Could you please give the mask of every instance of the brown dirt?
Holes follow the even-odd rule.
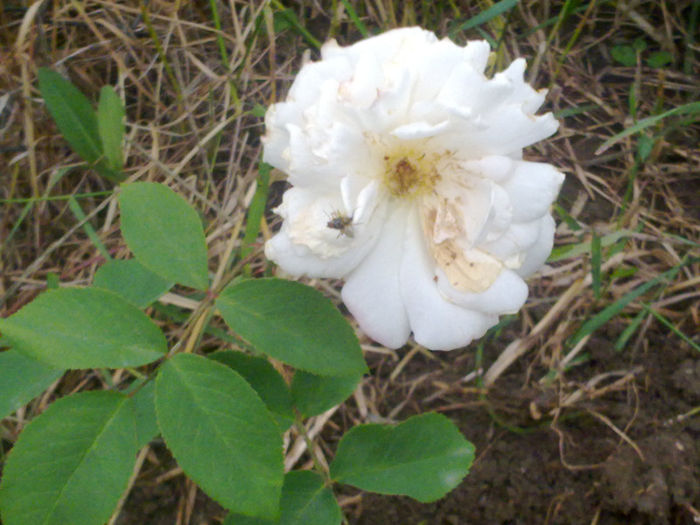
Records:
[[[558,394],[552,389],[523,388],[522,383],[526,370],[515,370],[501,378],[482,404],[475,401],[473,395],[454,393],[420,408],[439,410],[450,416],[477,448],[477,457],[470,473],[460,486],[443,499],[430,505],[422,505],[405,498],[367,495],[349,512],[351,523],[359,525],[380,525],[389,523],[438,525],[475,524],[679,524],[698,523],[700,464],[700,422],[693,418],[677,419],[700,403],[700,368],[694,354],[673,342],[658,340],[648,351],[633,357],[610,353],[602,360],[585,365],[578,373],[585,378],[607,370],[638,368],[637,378],[604,399],[583,401],[571,413],[563,412],[557,420],[536,421],[529,414],[528,406],[533,402],[541,409]],[[450,356],[444,362],[452,371],[430,379],[455,384],[454,380],[471,369],[457,356]],[[625,433],[630,443],[620,438],[609,423]],[[419,362],[414,367],[425,369],[430,363]],[[508,430],[501,425],[505,423],[519,428]],[[421,391],[412,396],[420,403]]]

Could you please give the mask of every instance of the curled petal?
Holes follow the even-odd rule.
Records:
[[[325,277],[342,277],[352,271],[374,246],[379,236],[385,207],[377,204],[372,207],[374,213],[362,224],[350,224],[347,230],[343,231],[329,226],[335,214],[341,209],[342,203],[338,197],[320,195],[311,191],[298,188],[291,188],[284,194],[283,203],[275,211],[285,219],[282,229],[265,244],[265,254],[286,272],[294,276]]]
[[[512,175],[502,186],[508,194],[513,205],[513,220],[517,222],[525,222],[534,220],[548,213],[549,208],[559,192],[564,176],[549,164],[530,162],[518,162]]]
[[[433,350],[450,350],[467,345],[471,340],[483,336],[486,331],[498,321],[498,317],[462,307],[446,300],[439,291],[436,282],[436,268],[424,244],[418,219],[417,213],[412,213],[406,229],[406,238],[400,270],[401,293],[416,342]]]
[[[439,292],[450,301],[462,307],[489,314],[499,315],[517,312],[526,301],[528,294],[527,286],[521,277],[511,270],[504,270],[489,288],[481,293],[460,292],[451,286],[447,278],[442,270],[437,270]]]
[[[504,262],[505,266],[509,268],[519,268],[522,264],[525,258],[526,253],[535,243],[538,239],[542,228],[541,223],[542,218],[538,217],[536,220],[525,223],[512,223],[506,231],[496,239],[482,244],[480,248],[493,255]]]
[[[478,72],[483,73],[487,64],[490,51],[490,45],[484,40],[477,40],[473,41],[469,41],[464,49],[464,59]]]
[[[512,94],[510,98],[510,103],[520,103],[524,112],[531,114],[537,111],[544,101],[547,90],[543,90],[535,91],[529,84],[524,81],[524,74],[526,66],[526,62],[522,57],[515,60],[503,71],[494,75],[494,79],[501,78],[507,79],[512,88]]]
[[[317,62],[310,62],[302,66],[291,87],[287,98],[288,102],[294,102],[300,107],[306,107],[310,106],[318,100],[320,93],[321,87],[330,79],[340,82],[347,81],[352,75],[352,65],[346,56],[337,56],[330,60],[325,60]]]
[[[545,262],[549,256],[552,250],[556,226],[554,220],[549,213],[540,219],[540,230],[537,239],[528,250],[521,267],[517,271],[518,274],[525,278],[536,272]]]

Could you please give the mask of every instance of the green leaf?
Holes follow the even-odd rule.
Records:
[[[10,317],[0,320],[0,330],[3,334],[5,343],[30,357],[56,368],[117,368],[143,365],[161,358],[167,349],[165,337],[158,327],[141,311],[114,293],[96,288],[63,288],[45,292]]]
[[[276,521],[229,514],[222,525],[337,525],[341,523],[343,517],[339,506],[330,488],[324,486],[323,480],[318,474],[308,471],[293,471],[286,474],[284,482],[280,504],[280,519]]]
[[[103,151],[98,130],[97,119],[91,103],[74,85],[65,79],[58,73],[46,68],[38,68],[39,89],[49,112],[53,118],[62,134],[74,150],[88,163],[94,164],[102,157]]]
[[[127,485],[134,466],[137,449],[134,416],[130,399],[118,392],[96,391],[77,394],[58,400],[24,429],[11,452],[5,465],[0,492],[0,506],[3,522],[7,525],[99,525],[107,521]]]
[[[109,166],[113,169],[119,171],[123,170],[123,152],[122,145],[125,132],[125,126],[124,122],[125,114],[125,109],[119,97],[115,91],[111,86],[104,86],[100,92],[100,97],[97,114],[98,129],[105,157]]]
[[[124,174],[111,168],[104,157],[103,146],[101,142],[97,117],[91,103],[77,88],[58,73],[46,68],[38,68],[39,88],[48,110],[64,137],[79,156],[91,165],[103,176],[111,180],[120,181],[124,179]]]
[[[205,291],[209,285],[207,265],[207,247],[202,224],[196,211],[180,196],[165,185],[151,182],[137,182],[130,184],[124,184],[119,196],[122,218],[122,232],[129,248],[143,265],[167,280]]]
[[[224,365],[197,355],[179,354],[169,360],[161,367],[156,384],[156,407],[160,429],[168,446],[182,468],[207,494],[232,511],[250,516],[274,519],[278,514],[278,507],[283,478],[282,438],[280,431],[261,399],[241,376]]]
[[[434,413],[429,413],[410,418],[396,426],[373,424],[356,426],[346,433],[339,444],[335,459],[330,466],[330,473],[335,481],[352,485],[361,489],[386,494],[410,496],[422,502],[429,502],[439,499],[459,484],[470,468],[474,455],[474,447],[461,434],[454,424],[447,417]]]
[[[132,398],[135,416],[138,448],[140,449],[145,446],[155,437],[160,434],[160,430],[158,426],[155,404],[155,381],[149,381],[144,384]]]
[[[39,362],[15,350],[8,350],[0,353],[0,421],[4,418],[26,404],[45,390],[62,375],[64,371]]]
[[[669,52],[665,51],[657,51],[650,54],[646,61],[647,65],[652,68],[662,68],[666,66],[672,62],[673,58]]]
[[[636,38],[632,44],[632,48],[636,51],[634,52],[640,53],[644,51],[647,47],[647,45],[646,41],[642,38]]]
[[[265,115],[267,111],[267,108],[259,103],[256,103],[252,109],[251,111],[251,115],[260,118],[264,118]]]
[[[206,356],[226,365],[236,371],[258,394],[272,414],[281,429],[286,430],[294,421],[294,414],[292,408],[292,400],[290,391],[285,381],[269,361],[260,357],[256,357],[233,351],[218,351]]]
[[[628,45],[617,45],[612,47],[610,51],[613,58],[614,59],[621,64],[627,67],[634,67],[637,62],[637,54],[633,47]]]
[[[273,278],[249,280],[229,285],[221,292],[216,304],[227,324],[241,337],[263,352],[297,368],[321,375],[344,376],[364,373],[367,369],[354,331],[330,301],[319,292],[300,283]]]
[[[53,272],[49,272],[46,277],[46,288],[49,289],[56,289],[60,287],[60,280],[59,276],[55,273]]]
[[[140,182],[122,185],[119,197],[121,212],[121,227],[126,243],[137,259],[146,267],[167,280],[204,291],[208,288],[207,249],[201,221],[196,211],[179,195],[164,184]]]
[[[145,308],[165,293],[172,287],[173,283],[162,278],[145,267],[135,259],[127,260],[111,260],[102,265],[97,271],[94,278],[93,285],[116,293],[139,308]]]
[[[308,417],[320,414],[344,401],[353,393],[363,375],[344,376],[338,377],[314,375],[300,370],[295,373],[291,386],[292,397],[295,405],[301,414]]]

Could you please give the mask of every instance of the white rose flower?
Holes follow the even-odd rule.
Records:
[[[432,350],[456,349],[483,335],[503,314],[517,312],[529,294],[524,279],[538,269],[551,252],[555,227],[550,208],[564,178],[552,165],[521,160],[523,148],[553,134],[559,125],[551,113],[535,116],[546,95],[524,83],[525,60],[519,59],[489,80],[484,73],[490,50],[486,41],[470,41],[464,48],[416,27],[393,30],[342,48],[333,40],[322,46],[322,60],[305,64],[294,81],[286,101],[271,106],[267,113],[263,160],[286,173],[291,184],[276,212],[284,219],[280,231],[264,246],[266,255],[290,275],[345,279],[341,297],[365,333],[390,349],[404,345],[412,332],[416,342]]]

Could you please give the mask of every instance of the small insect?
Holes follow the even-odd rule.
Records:
[[[326,225],[330,229],[338,230],[338,237],[345,235],[351,238],[354,236],[353,227],[353,218],[350,216],[345,216],[339,211],[334,211],[331,215]]]

